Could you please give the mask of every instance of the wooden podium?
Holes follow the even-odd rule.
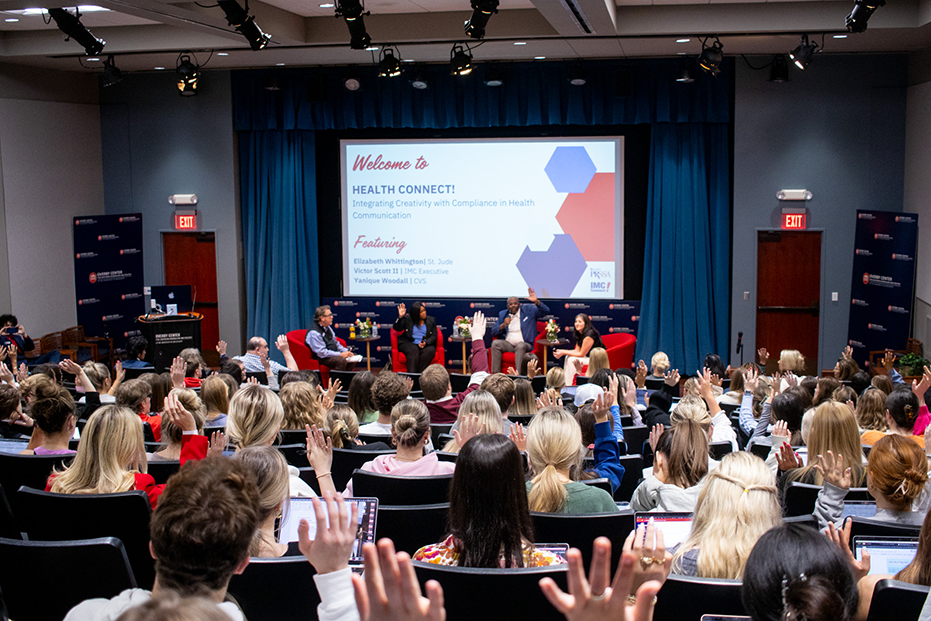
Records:
[[[136,320],[142,334],[149,341],[145,359],[155,367],[156,372],[161,372],[169,369],[173,359],[184,349],[193,347],[201,350],[201,322],[203,317],[200,313],[188,312],[175,315],[140,315]]]

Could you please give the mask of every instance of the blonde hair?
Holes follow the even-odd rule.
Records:
[[[92,361],[88,361],[83,366],[84,373],[98,391],[102,390],[106,381],[110,379],[110,374],[107,366],[102,363]]]
[[[660,351],[654,354],[651,360],[651,372],[658,376],[663,374],[670,367],[670,361],[667,355],[664,352]]]
[[[589,355],[589,361],[585,376],[588,377],[592,377],[594,373],[601,369],[610,369],[610,364],[606,350],[601,347],[591,348]]]
[[[337,404],[328,410],[324,418],[323,428],[331,440],[333,448],[343,448],[352,443],[353,439],[357,437],[359,433],[359,426],[358,417],[354,411],[347,405],[341,404]]]
[[[323,426],[323,412],[321,412],[316,388],[307,382],[301,381],[294,381],[287,384],[281,389],[279,394],[284,412],[284,418],[283,429],[299,430],[304,429],[306,424],[312,425]]]
[[[469,393],[463,401],[459,409],[459,415],[474,414],[478,416],[480,429],[477,435],[503,433],[503,417],[497,402],[491,393],[479,389]],[[461,448],[454,438],[444,447],[442,451],[458,453]]]
[[[261,525],[281,508],[283,513],[289,504],[290,490],[290,476],[287,461],[279,451],[271,447],[252,446],[238,451],[232,459],[243,463],[255,477],[259,493],[259,522],[249,549],[250,556],[259,556],[263,547],[275,542],[265,541],[261,535]]]
[[[187,389],[174,389],[169,393],[177,396],[181,405],[193,416],[198,433],[202,434],[206,418],[206,409],[201,400],[193,390]],[[163,417],[162,432],[163,439],[167,439],[170,444],[175,445],[182,443],[183,430],[172,423],[169,417]]]
[[[260,385],[250,385],[239,390],[230,401],[226,432],[230,441],[241,449],[253,445],[270,446],[278,435],[284,416],[281,401],[271,390]]]
[[[87,422],[72,465],[60,472],[56,472],[50,491],[67,494],[92,494],[128,491],[135,488],[135,472],[146,473],[146,463],[143,439],[143,424],[141,418],[129,409],[111,403],[96,410]]]
[[[791,471],[788,475],[788,481],[801,480],[819,485],[823,485],[823,479],[819,471],[813,467],[818,455],[825,455],[829,449],[835,456],[843,455],[845,467],[851,467],[854,488],[862,486],[865,479],[865,470],[862,464],[863,454],[856,419],[848,406],[834,401],[826,401],[815,409],[811,417],[811,429],[807,440],[809,464],[805,467]]]
[[[741,579],[748,556],[759,538],[768,530],[781,524],[782,518],[774,477],[762,459],[748,452],[743,451],[726,454],[718,467],[707,475],[705,485],[701,491],[694,512],[691,533],[673,557],[673,572],[679,571],[686,552],[695,548],[699,551],[697,576],[707,578]]]
[[[200,392],[200,397],[206,408],[207,414],[213,413],[224,414],[228,414],[229,408],[229,392],[228,387],[223,378],[217,375],[212,375],[204,379],[201,385]]]
[[[423,440],[424,436],[430,434],[430,422],[429,411],[424,403],[412,399],[406,398],[393,406],[391,413],[391,419],[392,437],[395,443],[399,446],[413,447]]]
[[[57,384],[47,375],[43,374],[35,374],[29,376],[18,385],[23,399],[28,400],[32,399],[39,385],[47,382],[48,384],[53,386]]]
[[[670,415],[670,424],[673,426],[687,419],[694,421],[706,432],[711,429],[712,423],[712,418],[704,401],[701,399],[692,395],[687,395],[681,399],[676,408]]]
[[[856,407],[856,415],[859,426],[865,430],[874,430],[884,432],[888,429],[885,418],[885,404],[886,394],[880,389],[872,387],[866,389],[858,399]]]
[[[783,361],[783,366],[784,370],[793,372],[797,374],[803,374],[805,371],[806,362],[804,356],[797,350],[790,350],[786,349],[781,351],[779,360]]]
[[[558,470],[569,470],[580,465],[582,436],[579,424],[570,414],[561,408],[552,406],[541,409],[534,417],[528,427],[527,436],[527,449],[533,474],[532,487],[528,494],[529,508],[533,511],[550,513],[560,511],[565,504],[568,494],[558,475]]]
[[[546,373],[546,387],[560,390],[565,387],[565,373],[563,369],[559,367],[553,367]]]

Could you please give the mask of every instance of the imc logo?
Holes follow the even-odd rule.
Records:
[[[609,290],[610,282],[594,282],[594,281],[590,283],[590,291],[593,292],[607,293]]]

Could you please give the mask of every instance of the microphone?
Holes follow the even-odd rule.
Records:
[[[738,332],[738,339],[735,353],[739,354],[742,350],[742,337],[743,333],[742,332]]]

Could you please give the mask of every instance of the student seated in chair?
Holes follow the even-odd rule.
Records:
[[[472,367],[473,373],[467,388],[453,397],[449,375],[443,365],[433,363],[423,371],[419,383],[433,424],[455,423],[462,402],[470,392],[476,390],[488,375],[488,361],[483,339],[486,323],[483,313],[477,312],[474,316],[470,331],[472,340]]]

